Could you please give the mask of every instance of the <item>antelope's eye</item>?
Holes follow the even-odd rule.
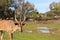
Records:
[[[18,23],[13,23],[16,25],[18,25]]]

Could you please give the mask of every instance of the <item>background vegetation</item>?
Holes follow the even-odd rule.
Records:
[[[14,34],[13,40],[60,40],[60,28],[59,30],[60,26],[60,19],[59,21],[60,17],[60,2],[55,3],[57,2],[53,2],[49,5],[50,11],[48,11],[45,13],[39,13],[35,8],[34,10],[34,5],[28,2],[29,1],[26,2],[19,0],[20,1],[18,2],[23,4],[20,4],[16,9],[16,6],[12,6],[15,7],[16,10],[12,12],[13,11],[7,9],[11,6],[12,3],[13,5],[13,1],[11,0],[12,1],[4,0],[0,0],[0,19],[8,19],[6,18],[11,19],[13,17],[15,12],[17,13],[16,16],[17,19],[20,20],[20,16],[23,21],[24,19],[26,24],[23,26],[23,30],[25,31],[21,32],[23,33],[16,31]],[[44,26],[48,27],[55,28],[59,29],[53,32],[55,32],[54,34],[48,33],[50,34],[46,34],[38,32],[34,32],[30,33],[26,32],[26,30],[37,30],[37,27],[46,27]],[[4,38],[5,40],[9,40],[8,34],[6,32]],[[22,3],[22,2],[23,2],[24,3]],[[20,6],[22,7],[19,7]]]

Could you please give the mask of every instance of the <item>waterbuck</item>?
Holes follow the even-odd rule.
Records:
[[[10,20],[0,20],[0,28],[1,36],[1,40],[3,40],[3,36],[4,32],[7,32],[9,35],[10,40],[13,40],[13,32],[17,30],[21,31],[22,23],[20,22],[15,24],[14,21]]]

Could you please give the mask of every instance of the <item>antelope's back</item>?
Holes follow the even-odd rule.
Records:
[[[11,20],[0,20],[0,30],[5,31],[13,30],[11,29],[15,26],[13,21]]]

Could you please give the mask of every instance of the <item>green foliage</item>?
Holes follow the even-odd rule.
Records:
[[[34,9],[34,5],[27,1],[28,2],[23,2],[23,4],[22,5],[18,5],[22,7],[22,9],[19,8],[19,6],[17,10],[19,11],[16,13],[20,13],[17,15],[19,20],[21,16],[21,20],[26,20],[26,19],[29,15]],[[20,16],[20,14],[21,14],[21,15]]]
[[[24,9],[28,11],[33,10],[34,10],[34,5],[27,1],[28,2],[24,3]]]
[[[47,17],[54,17],[55,14],[53,12],[49,11],[45,13]]]
[[[0,6],[6,5],[7,1],[8,0],[0,0]]]
[[[54,13],[56,14],[54,15],[60,15],[60,2],[55,3],[57,2],[52,2],[50,5],[50,10]]]
[[[29,14],[29,18],[32,18],[36,20],[41,19],[41,14],[35,10]]]

